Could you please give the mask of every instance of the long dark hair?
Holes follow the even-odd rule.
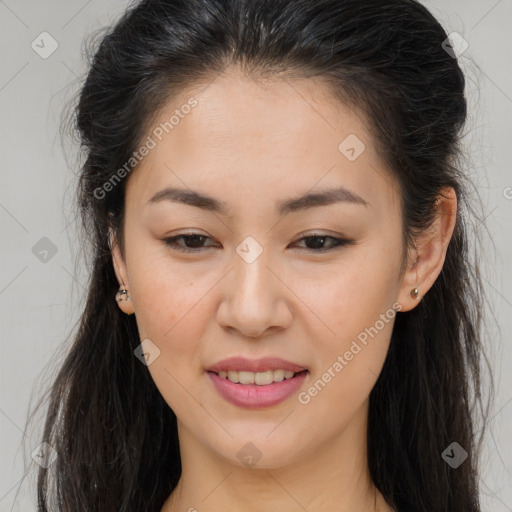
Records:
[[[252,76],[293,77],[322,77],[336,97],[363,112],[383,160],[401,185],[405,247],[413,247],[415,237],[432,224],[441,187],[453,186],[458,198],[457,221],[440,276],[415,309],[397,314],[387,360],[369,398],[368,461],[372,479],[387,501],[402,512],[479,512],[478,462],[481,440],[477,435],[476,413],[488,410],[482,404],[482,314],[485,303],[482,280],[469,238],[469,215],[476,216],[471,199],[471,185],[462,168],[463,153],[460,144],[466,118],[465,79],[456,58],[445,49],[448,35],[428,10],[414,0],[149,0],[133,3],[90,51],[91,64],[78,98],[74,119],[85,159],[80,168],[77,203],[82,218],[84,241],[92,250],[87,299],[73,343],[49,391],[49,404],[43,438],[59,455],[53,464],[39,470],[37,486],[38,511],[159,511],[180,478],[181,467],[175,415],[161,396],[147,369],[133,354],[140,343],[135,318],[121,313],[114,299],[118,287],[108,242],[108,228],[113,228],[123,253],[124,180],[105,194],[97,192],[128,162],[165,102],[188,86],[211,81],[228,66],[236,63]],[[457,469],[450,467],[442,453],[455,441],[469,456]]]

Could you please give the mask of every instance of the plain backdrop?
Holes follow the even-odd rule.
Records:
[[[0,374],[0,511],[35,511],[32,451],[38,447],[42,417],[26,430],[27,412],[54,375],[64,351],[63,343],[79,318],[87,270],[75,264],[77,251],[72,203],[75,182],[76,162],[72,148],[66,160],[58,134],[62,109],[77,91],[86,70],[81,48],[84,36],[115,20],[128,4],[121,0],[0,0],[0,145],[0,219],[1,237],[0,296],[1,343]],[[510,336],[512,325],[512,172],[512,0],[436,0],[425,2],[450,33],[457,32],[470,45],[459,59],[467,75],[470,116],[465,143],[472,159],[467,171],[476,185],[484,205],[484,215],[491,239],[485,245],[489,252],[484,270],[486,288],[490,299],[487,343],[497,390],[486,439],[481,481],[484,509],[489,512],[512,511],[512,354]]]

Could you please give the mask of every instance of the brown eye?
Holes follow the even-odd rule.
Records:
[[[197,233],[182,234],[167,238],[162,240],[166,246],[179,251],[186,252],[201,252],[209,247],[213,247],[213,245],[203,245],[208,240],[212,240],[208,236]],[[319,235],[311,235],[300,239],[295,243],[305,241],[306,245],[305,249],[311,252],[326,252],[334,249],[338,247],[354,244],[355,241],[326,235],[317,234]],[[325,246],[326,241],[330,241],[329,245]],[[177,243],[182,240],[184,244]]]
[[[315,252],[325,252],[334,249],[334,248],[352,244],[355,243],[351,240],[344,239],[326,235],[312,235],[310,236],[304,237],[298,240],[298,242],[306,241],[306,249]],[[327,246],[323,245],[329,240],[332,242]]]
[[[211,239],[208,236],[196,233],[191,234],[183,234],[168,238],[162,240],[165,245],[174,249],[179,250],[185,252],[197,252],[205,247],[202,244],[208,239]],[[185,246],[178,244],[178,240],[184,240]]]

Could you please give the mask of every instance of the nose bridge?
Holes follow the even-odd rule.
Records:
[[[219,320],[223,325],[235,328],[244,335],[254,337],[258,336],[269,327],[282,326],[289,321],[289,316],[286,312],[286,307],[279,295],[279,284],[269,267],[273,268],[270,259],[270,253],[252,237],[247,237],[236,248],[236,252],[233,256],[233,270],[229,279],[228,286],[225,290],[223,300],[219,313]]]
[[[270,253],[252,236],[248,236],[236,247],[236,254],[234,258],[234,280],[235,294],[240,294],[242,299],[255,302],[262,302],[257,306],[262,306],[269,301],[273,286],[271,282],[272,277],[272,272],[268,269]]]

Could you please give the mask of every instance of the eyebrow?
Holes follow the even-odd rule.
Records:
[[[343,187],[334,188],[314,193],[308,193],[299,197],[282,201],[277,204],[277,211],[279,215],[283,215],[316,207],[325,206],[341,202],[362,205],[366,207],[371,206],[370,204],[357,194]],[[190,189],[165,188],[154,195],[147,203],[152,204],[165,200],[185,204],[222,215],[226,216],[230,216],[230,209],[226,203],[209,196]]]

